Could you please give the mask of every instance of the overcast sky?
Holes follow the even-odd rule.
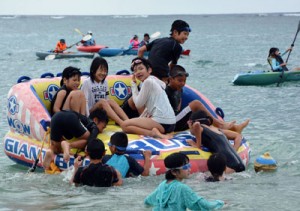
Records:
[[[261,13],[284,12],[300,12],[300,0],[138,0],[58,0],[0,0],[0,15],[141,15],[164,14],[219,14],[242,13]]]

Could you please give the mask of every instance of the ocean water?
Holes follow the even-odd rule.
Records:
[[[186,20],[192,28],[188,41],[182,46],[186,49],[191,49],[190,56],[181,58],[178,63],[184,66],[190,74],[187,83],[207,96],[215,106],[221,107],[225,113],[225,120],[235,120],[239,122],[251,118],[249,126],[242,133],[249,141],[252,149],[250,164],[245,172],[231,175],[232,181],[217,183],[207,183],[203,182],[201,173],[191,175],[191,179],[184,181],[200,195],[208,199],[221,199],[229,203],[223,210],[300,210],[300,165],[299,161],[300,147],[300,131],[298,127],[300,120],[300,82],[285,83],[280,86],[234,86],[230,83],[236,73],[269,68],[266,59],[270,47],[277,47],[283,51],[292,44],[299,22],[299,14],[262,14],[260,15],[231,15],[139,16],[63,16],[59,17],[43,16],[20,16],[0,17],[0,70],[2,81],[0,85],[0,103],[1,107],[0,130],[0,138],[4,136],[8,130],[6,115],[7,105],[7,93],[20,76],[24,75],[35,78],[46,72],[58,73],[69,65],[80,67],[82,71],[88,71],[92,60],[83,58],[47,61],[37,59],[35,51],[53,49],[59,38],[65,38],[68,45],[75,43],[82,37],[73,29],[77,28],[85,33],[92,29],[97,43],[111,47],[127,47],[131,37],[136,33],[141,39],[145,32],[151,34],[159,30],[163,36],[168,36],[171,24],[176,19]],[[116,188],[76,188],[68,184],[68,171],[61,175],[46,175],[40,172],[26,174],[28,168],[19,166],[7,158],[3,151],[3,140],[0,144],[0,210],[148,210],[143,205],[144,198],[155,189],[164,178],[163,176],[131,178],[126,180],[124,186]],[[269,152],[278,161],[278,170],[271,173],[255,173],[253,166],[254,160],[265,152]],[[120,69],[129,69],[132,56],[108,57],[109,73],[113,74]],[[300,36],[289,59],[289,67],[300,66]]]

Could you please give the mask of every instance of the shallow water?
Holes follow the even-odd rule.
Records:
[[[275,85],[263,87],[257,86],[234,86],[230,83],[234,75],[242,71],[261,69],[269,69],[266,59],[270,47],[276,46],[283,50],[289,47],[297,29],[299,17],[276,15],[263,16],[247,15],[221,15],[217,16],[135,16],[126,18],[109,16],[66,16],[60,19],[54,19],[48,16],[19,16],[9,19],[0,17],[0,32],[2,36],[0,43],[0,71],[2,79],[0,86],[0,100],[1,109],[0,136],[3,137],[8,130],[6,117],[7,103],[6,96],[11,86],[15,84],[18,78],[23,75],[35,78],[46,72],[59,73],[68,65],[80,67],[82,71],[88,71],[91,59],[75,59],[46,61],[37,59],[35,51],[53,49],[58,39],[65,38],[69,45],[76,42],[82,37],[73,30],[77,27],[82,31],[92,30],[97,43],[113,47],[127,47],[130,39],[136,33],[141,39],[144,32],[151,34],[159,30],[163,36],[168,36],[171,23],[178,18],[186,20],[192,29],[189,39],[182,47],[191,49],[191,56],[181,58],[179,64],[184,66],[189,73],[188,84],[199,90],[211,100],[214,105],[222,108],[225,113],[225,119],[241,121],[251,117],[251,121],[243,134],[249,140],[252,150],[250,164],[245,172],[231,175],[232,181],[217,183],[206,183],[201,180],[202,174],[194,174],[186,181],[198,194],[207,198],[225,200],[228,204],[223,210],[300,210],[298,201],[300,194],[300,173],[299,157],[300,147],[298,126],[300,119],[298,112],[300,105],[299,83],[285,83],[279,87]],[[76,188],[68,184],[66,175],[46,175],[42,173],[26,174],[27,169],[16,164],[9,160],[1,149],[0,154],[0,210],[89,210],[93,208],[101,210],[147,210],[143,205],[143,199],[163,180],[164,176],[131,178],[126,181],[124,187],[112,188]],[[254,159],[267,151],[278,161],[278,171],[271,173],[255,173],[253,167]],[[110,73],[129,68],[132,56],[107,58]],[[294,50],[290,56],[289,65],[291,67],[299,65],[300,51],[296,40]],[[0,142],[2,150],[4,142]]]

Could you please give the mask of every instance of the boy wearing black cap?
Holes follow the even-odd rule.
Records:
[[[78,167],[82,165],[82,160],[80,156],[76,158],[74,165],[74,169],[75,169],[73,177],[71,182],[75,183],[75,186],[83,185],[99,187],[103,187],[118,186],[122,185],[122,179],[120,173],[111,166],[102,163],[102,159],[105,154],[105,147],[103,143],[100,139],[93,139],[88,143],[87,148],[87,152],[90,159],[90,165],[83,167]]]
[[[152,66],[152,72],[151,74],[166,82],[168,82],[169,72],[173,65],[177,64],[177,62],[183,49],[180,44],[184,44],[184,43],[188,38],[190,31],[191,33],[191,29],[185,21],[181,20],[175,20],[171,27],[171,32],[170,37],[168,37],[157,39],[144,46],[141,47],[138,52],[138,57],[143,57],[145,51],[150,51],[148,58]]]
[[[125,154],[126,149],[128,145],[128,138],[126,133],[122,132],[117,132],[112,135],[109,143],[108,144],[110,150],[112,155],[108,155],[104,156],[103,161],[103,163],[105,163],[116,168],[121,174],[123,178],[128,177],[141,175],[144,176],[148,176],[149,174],[150,162],[151,151],[147,150],[143,151],[144,159],[144,167],[143,167],[133,158]]]

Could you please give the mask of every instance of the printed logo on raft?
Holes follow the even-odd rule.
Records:
[[[110,87],[110,92],[112,96],[116,96],[118,99],[123,100],[129,95],[131,94],[131,87],[126,85],[125,83],[121,81],[117,81],[117,83],[116,81],[111,89]]]
[[[10,138],[6,138],[4,141],[4,147],[6,154],[19,160],[19,161],[23,161],[29,163],[33,163],[37,158],[40,148],[34,145],[31,145],[25,142]],[[68,168],[68,164],[64,162],[63,157],[64,156],[58,155],[57,155],[54,160],[55,164],[61,168],[62,169],[66,169]],[[42,163],[47,149],[43,149],[42,153],[42,157],[40,161]],[[71,157],[70,160],[69,165],[74,165],[74,157]],[[88,165],[90,161],[88,160],[84,160],[83,165],[83,166]]]
[[[13,115],[19,112],[19,105],[17,101],[17,98],[13,95],[9,97],[8,102],[8,110],[11,115]]]
[[[21,134],[30,135],[30,126],[22,123],[19,119],[14,119],[9,116],[17,114],[19,113],[19,103],[17,102],[17,98],[13,95],[9,97],[8,102],[8,109],[9,113],[7,117],[8,122],[9,126],[15,130],[19,133]]]
[[[51,102],[54,96],[58,90],[60,88],[55,84],[50,84],[47,88],[46,92],[45,90],[43,94],[45,100],[49,100]]]

